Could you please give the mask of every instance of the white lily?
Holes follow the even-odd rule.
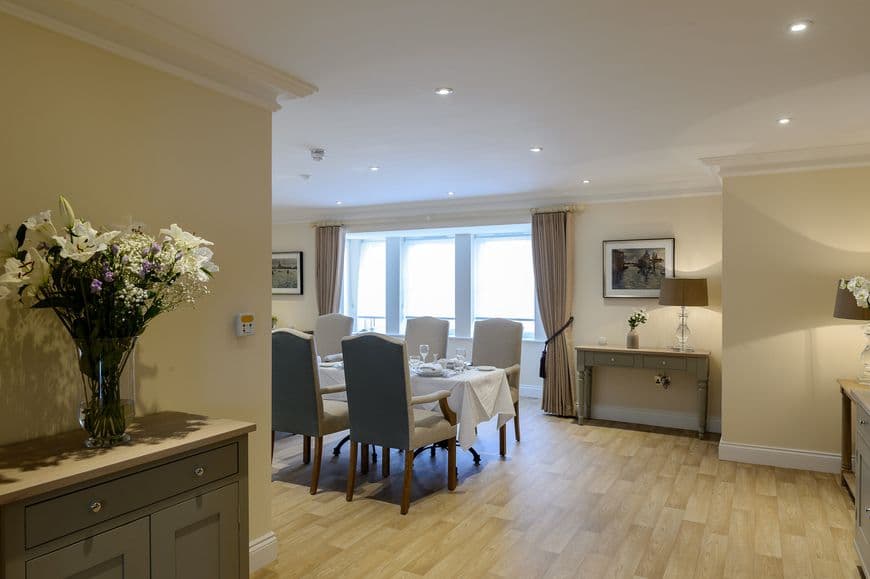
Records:
[[[18,250],[18,242],[16,237],[17,229],[8,225],[0,229],[0,260],[4,260],[11,257],[16,257]]]
[[[2,274],[0,274],[0,284],[6,284],[16,286],[20,285],[28,280],[26,269],[24,263],[16,258],[12,257],[6,259],[4,263],[4,270]]]
[[[169,229],[161,229],[160,233],[164,235],[170,240],[180,249],[193,249],[202,246],[208,246],[213,245],[213,243],[183,230],[176,224],[172,224]]]
[[[61,246],[61,257],[72,259],[81,262],[87,262],[94,254],[107,250],[109,242],[121,232],[111,231],[101,234],[88,223],[77,220],[70,230],[69,236],[56,236],[52,238]]]
[[[23,223],[26,227],[28,231],[26,240],[30,246],[35,246],[41,243],[51,244],[54,236],[58,233],[51,219],[51,210],[46,210],[27,218]]]
[[[64,219],[64,227],[70,228],[74,226],[76,220],[74,211],[71,205],[67,199],[62,195],[59,198],[60,212]]]
[[[0,301],[1,301],[5,299],[10,295],[12,294],[11,290],[6,286],[4,285],[0,285]]]

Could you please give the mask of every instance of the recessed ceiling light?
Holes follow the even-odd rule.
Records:
[[[447,194],[450,197],[452,197],[456,194],[452,191],[448,191]]]
[[[587,185],[585,184],[590,184],[591,181],[588,179],[583,179],[582,182],[582,184]]]
[[[539,153],[543,151],[543,148],[539,146],[534,146],[529,149],[530,151],[535,153]]]
[[[449,87],[440,87],[435,90],[435,94],[441,96],[448,96],[453,94],[455,90]]]
[[[343,202],[339,200],[340,201],[336,201],[336,205],[342,205],[343,203]]]
[[[789,27],[789,31],[793,33],[800,33],[805,32],[809,27],[812,21],[808,20],[799,21],[792,23]]]
[[[777,121],[779,125],[787,125],[791,123],[791,118],[787,117],[782,117],[777,120]]]
[[[376,172],[380,170],[380,167],[376,166],[373,166],[369,167],[369,170],[373,172]]]

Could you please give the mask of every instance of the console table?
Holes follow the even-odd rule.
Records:
[[[853,469],[853,453],[855,449],[853,434],[853,422],[852,403],[860,404],[858,397],[858,392],[870,392],[870,386],[862,384],[854,379],[843,378],[838,380],[841,396],[841,483],[847,490],[853,501],[857,493],[856,480],[856,475]]]
[[[578,422],[582,424],[584,419],[590,419],[593,367],[611,367],[656,370],[666,373],[673,370],[685,372],[697,378],[698,416],[698,435],[702,438],[706,431],[707,409],[707,394],[709,375],[709,352],[697,350],[689,352],[683,352],[670,349],[633,349],[605,346],[576,346],[577,362],[577,385],[576,402]]]
[[[247,434],[255,429],[253,424],[173,412],[165,412],[139,418],[130,427],[132,442],[109,449],[84,449],[85,432],[75,431],[0,447],[0,579],[48,579],[60,577],[124,577],[130,579],[236,579],[249,577],[248,534]]]

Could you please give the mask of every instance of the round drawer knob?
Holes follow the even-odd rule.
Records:
[[[611,358],[610,360],[611,362],[615,362],[615,358]]]
[[[94,513],[98,513],[102,510],[103,506],[102,501],[98,500],[94,500],[89,504],[88,509],[90,512]]]
[[[862,419],[859,419],[859,424],[864,425],[866,424],[866,420]]]
[[[667,361],[662,361],[662,366],[666,366],[667,365]]]
[[[205,470],[204,467],[200,466],[196,466],[194,469],[194,473],[196,477],[201,477],[205,474]]]

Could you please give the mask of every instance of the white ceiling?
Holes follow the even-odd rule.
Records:
[[[526,197],[530,200],[568,196],[599,199],[626,194],[682,194],[714,190],[719,182],[698,158],[754,152],[870,142],[870,3],[865,0],[661,0],[654,2],[635,0],[376,0],[358,1],[265,0],[127,0],[133,4],[246,55],[293,74],[319,87],[313,96],[286,102],[273,121],[273,202],[276,220],[296,215],[345,217],[361,205],[462,199],[478,196]],[[787,24],[804,17],[814,20],[807,34],[789,34]],[[313,163],[307,149],[314,146],[326,148],[325,161]],[[432,92],[441,85],[455,88],[454,96],[438,97]],[[785,128],[775,121],[783,115],[795,119]],[[535,144],[545,148],[539,155],[528,151]]]

